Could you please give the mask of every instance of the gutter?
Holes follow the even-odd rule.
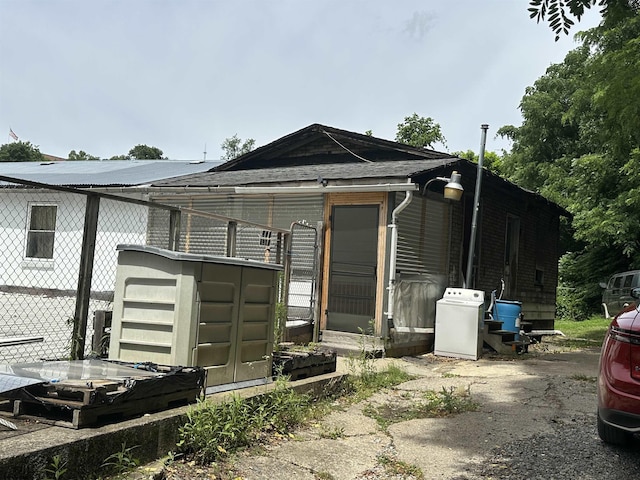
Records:
[[[322,184],[305,186],[254,186],[211,186],[207,187],[189,186],[174,187],[142,186],[120,187],[94,187],[95,189],[107,192],[130,193],[134,192],[188,194],[217,193],[230,194],[228,193],[245,194],[299,194],[345,192],[381,192],[414,191],[418,189],[417,185],[410,183],[385,183],[381,184],[339,185],[331,185],[323,186]]]
[[[388,300],[387,323],[389,329],[394,328],[393,324],[394,308],[394,299],[396,279],[397,245],[397,216],[411,203],[413,196],[413,190],[417,190],[418,186],[409,180],[406,186],[410,186],[415,188],[409,188],[405,190],[405,199],[392,211],[391,222],[388,226],[391,230],[390,264],[389,269]]]

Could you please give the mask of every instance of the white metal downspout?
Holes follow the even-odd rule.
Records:
[[[391,224],[387,226],[391,229],[390,268],[388,290],[388,300],[387,323],[390,329],[393,327],[394,303],[394,298],[396,278],[397,241],[397,225],[396,223],[398,215],[407,207],[412,200],[413,195],[413,191],[405,191],[405,199],[392,211],[391,220]]]

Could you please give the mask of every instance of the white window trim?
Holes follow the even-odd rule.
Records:
[[[21,263],[22,268],[28,269],[47,270],[53,269],[55,265],[55,237],[58,221],[59,205],[54,202],[28,202],[27,215],[25,220],[24,239],[23,259]],[[39,207],[41,206],[47,206],[56,207],[56,224],[54,230],[54,241],[53,258],[41,258],[27,257],[28,240],[31,224],[31,213],[33,207]]]

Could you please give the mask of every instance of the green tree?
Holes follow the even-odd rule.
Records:
[[[46,160],[39,150],[39,147],[30,143],[31,142],[16,141],[0,146],[0,161],[5,162],[28,162],[32,161],[39,162]]]
[[[243,142],[235,133],[233,136],[225,139],[221,145],[221,148],[224,152],[221,159],[226,161],[231,160],[251,151],[254,149],[255,141],[254,139],[248,139]]]
[[[502,175],[502,157],[495,152],[489,151],[485,151],[483,162],[483,167],[489,170],[498,175]],[[452,154],[464,159],[471,161],[478,164],[479,156],[480,155],[471,150],[466,151],[452,152]]]
[[[528,9],[530,18],[535,18],[538,23],[542,21],[548,21],[550,29],[555,33],[555,41],[559,39],[560,35],[564,33],[566,35],[575,23],[573,19],[579,21],[586,10],[597,5],[600,7],[600,11],[606,24],[610,25],[617,23],[623,18],[636,14],[640,8],[640,0],[530,0]]]
[[[78,161],[95,160],[99,160],[99,157],[91,155],[81,150],[77,152],[75,150],[71,150],[68,155],[68,160]]]
[[[521,127],[505,126],[498,131],[512,140],[512,149],[503,159],[503,171],[514,182],[538,192],[566,208],[573,215],[565,233],[567,256],[560,265],[560,280],[586,310],[598,309],[600,292],[594,285],[616,271],[640,267],[640,122],[640,33],[640,13],[615,22],[607,22],[578,36],[583,44],[568,54],[562,64],[551,66],[543,76],[527,89],[520,106],[524,118]]]
[[[166,159],[166,157],[163,157],[163,151],[156,147],[144,145],[137,145],[128,152],[128,156],[133,159],[142,160],[147,160]]]
[[[417,113],[413,113],[413,115],[405,117],[404,121],[397,126],[397,131],[395,139],[398,142],[407,144],[419,148],[431,148],[433,144],[440,143],[446,147],[446,139],[442,133],[440,125],[434,121],[432,117],[422,117],[417,115]]]
[[[128,155],[117,155],[109,158],[109,160],[129,160],[132,158]]]

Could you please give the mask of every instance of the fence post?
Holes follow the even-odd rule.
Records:
[[[226,249],[226,257],[234,257],[236,254],[236,242],[237,222],[233,221],[229,221],[227,226]]]
[[[80,360],[84,358],[84,353],[91,286],[96,240],[99,211],[100,197],[96,195],[88,195],[85,210],[85,216],[83,236],[75,311],[73,322],[73,330],[71,342],[71,358],[74,360]]]
[[[313,320],[314,324],[312,341],[317,343],[320,339],[321,307],[321,288],[323,276],[323,266],[324,228],[324,222],[318,221],[316,228],[316,234],[314,248],[314,253],[315,257],[314,262],[315,266],[312,280],[313,284],[313,296],[312,300],[313,304]]]
[[[180,232],[181,224],[181,214],[180,210],[170,210],[169,229],[169,242],[168,249],[174,251],[178,251],[179,249]]]

